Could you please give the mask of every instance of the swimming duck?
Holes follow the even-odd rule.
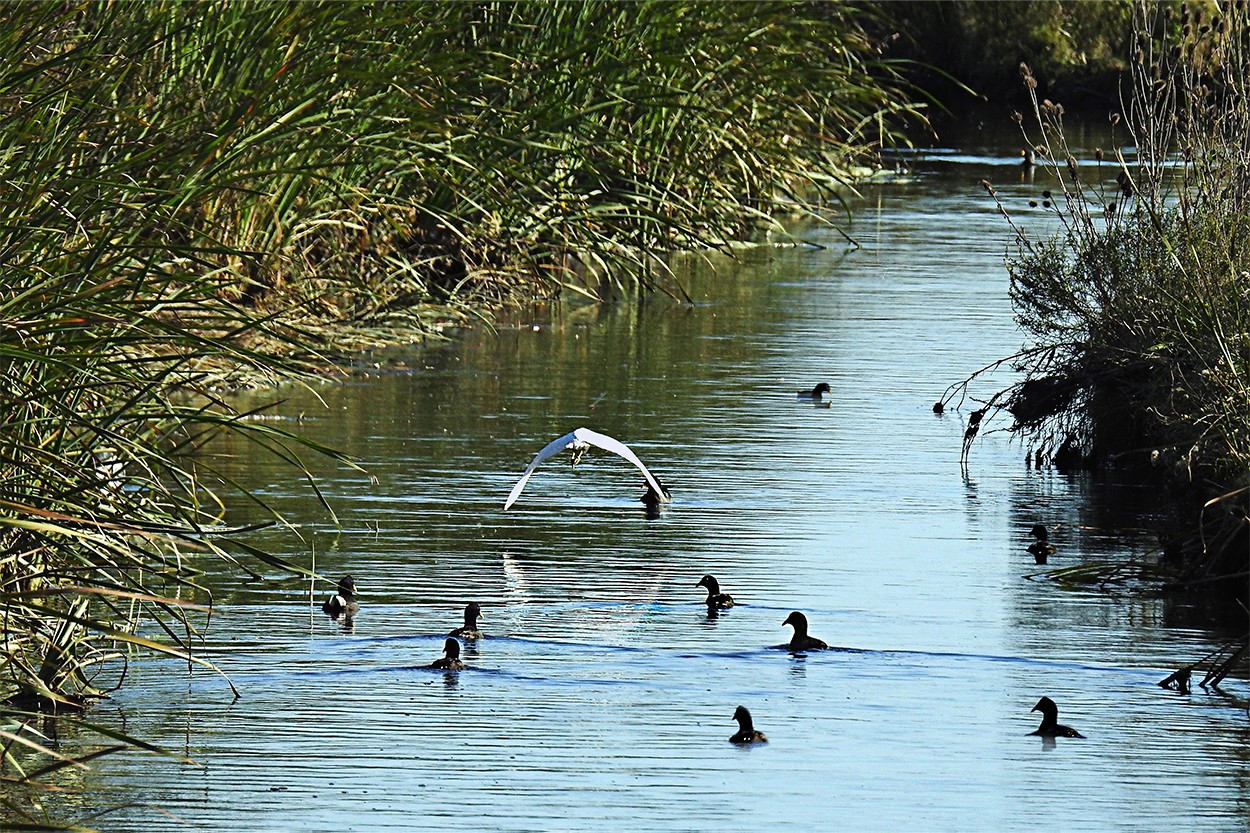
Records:
[[[542,461],[565,449],[571,449],[573,453],[572,465],[576,465],[588,449],[593,446],[619,455],[640,469],[648,484],[648,489],[642,500],[649,509],[671,501],[671,496],[667,488],[652,474],[635,454],[623,442],[583,427],[554,440],[539,451],[510,493],[504,505],[505,511],[516,501],[536,468]]]
[[[481,614],[479,603],[471,602],[464,608],[464,625],[451,631],[450,636],[475,640],[484,637],[477,625],[477,621]]]
[[[662,506],[671,501],[671,496],[666,489],[661,493],[657,493],[649,483],[646,490],[639,500],[644,504],[644,510],[645,516],[649,519],[654,519],[660,517],[660,510]]]
[[[734,600],[730,595],[720,592],[719,584],[716,578],[710,575],[704,575],[697,585],[707,588],[708,592],[706,603],[709,610],[726,609],[734,606]]]
[[[754,729],[752,717],[748,710],[742,706],[738,706],[732,718],[739,723],[739,731],[730,737],[729,741],[736,744],[767,743],[767,737],[761,732]]]
[[[323,612],[336,619],[340,616],[351,618],[359,612],[359,605],[354,598],[355,584],[352,575],[347,575],[340,580],[336,594],[327,599],[322,606]]]
[[[827,649],[828,644],[817,638],[808,635],[808,622],[806,617],[802,612],[795,611],[790,613],[783,623],[783,627],[788,624],[794,628],[794,634],[786,647],[792,652]]]
[[[808,401],[821,401],[823,394],[830,393],[831,389],[829,384],[825,382],[821,382],[816,385],[809,391],[800,391],[796,394],[798,399]]]
[[[1047,564],[1049,555],[1053,554],[1056,550],[1055,546],[1048,542],[1048,532],[1045,526],[1041,524],[1036,524],[1029,533],[1037,539],[1037,540],[1026,549],[1035,556],[1035,564],[1042,565]]]
[[[1057,705],[1049,697],[1043,696],[1036,704],[1031,711],[1040,711],[1043,716],[1042,722],[1037,730],[1029,735],[1053,738],[1059,737],[1082,738],[1086,737],[1073,728],[1057,723]]]
[[[460,646],[457,640],[450,637],[446,639],[444,647],[444,657],[436,660],[428,667],[432,669],[447,670],[464,670],[467,666],[459,659],[460,653]]]

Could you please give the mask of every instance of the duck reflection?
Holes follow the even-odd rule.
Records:
[[[797,680],[805,680],[806,676],[806,655],[799,653],[792,653],[790,656],[791,663],[788,670],[791,677]]]

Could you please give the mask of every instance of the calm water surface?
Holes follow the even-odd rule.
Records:
[[[118,807],[98,822],[107,830],[293,830],[706,831],[775,829],[881,831],[1246,830],[1250,803],[1245,679],[1184,698],[1154,685],[1175,667],[1204,655],[1228,634],[1195,628],[1186,600],[1161,601],[1134,592],[1063,588],[1034,575],[1027,530],[1039,520],[1053,529],[1054,566],[1151,554],[1151,491],[1025,467],[1023,449],[991,422],[961,473],[960,442],[971,403],[936,417],[930,407],[950,383],[1020,347],[1002,262],[1010,236],[977,182],[990,177],[1015,208],[1048,185],[1023,183],[1013,153],[933,154],[908,182],[867,189],[853,229],[863,248],[848,252],[837,234],[810,229],[807,238],[828,248],[764,248],[709,265],[692,258],[682,278],[697,301],[540,310],[509,327],[468,331],[461,342],[405,357],[410,367],[351,384],[282,391],[284,424],[355,454],[368,473],[309,459],[338,517],[330,518],[301,480],[242,443],[221,447],[215,465],[250,484],[298,528],[253,539],[330,576],[356,575],[364,610],[347,632],[310,604],[307,581],[208,576],[217,604],[203,651],[243,692],[237,703],[218,676],[159,659],[133,662],[126,685],[94,718],[195,759],[197,766],[138,753],[106,758],[82,778],[84,808]],[[638,472],[618,458],[593,452],[574,470],[564,456],[543,465],[511,512],[502,500],[535,452],[553,438],[584,425],[625,440],[672,488],[675,502],[655,521],[644,518]],[[485,639],[465,647],[470,669],[455,675],[426,670],[469,599],[483,604]],[[790,637],[780,622],[796,608],[835,650],[798,657],[775,648]],[[1045,694],[1088,740],[1028,738],[1039,718],[1029,710]],[[772,742],[752,749],[729,745],[735,706],[746,705]],[[740,605],[709,619],[696,581],[712,572]],[[833,387],[831,408],[797,403],[795,392],[823,380]],[[1011,378],[1006,372],[971,389],[983,399]]]

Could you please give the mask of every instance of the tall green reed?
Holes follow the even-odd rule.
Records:
[[[49,4],[7,8],[0,26],[0,49],[15,58],[0,68],[0,162],[4,171],[0,216],[0,366],[0,710],[6,722],[0,747],[0,777],[27,786],[65,766],[139,742],[103,747],[76,759],[63,759],[40,737],[31,716],[35,710],[73,711],[121,682],[131,650],[153,650],[206,666],[194,651],[211,596],[196,580],[204,556],[255,560],[264,567],[301,571],[301,566],[252,547],[228,526],[212,462],[193,453],[206,437],[222,429],[243,433],[289,457],[310,444],[271,426],[247,422],[206,385],[218,361],[298,372],[250,345],[249,334],[264,333],[277,342],[291,339],[233,301],[236,279],[222,264],[250,257],[248,249],[205,239],[190,219],[237,186],[232,182],[210,183],[195,174],[222,135],[203,135],[192,145],[184,122],[155,123],[141,57],[152,57],[175,31],[143,18],[141,5],[73,6]],[[5,820],[34,822],[33,802],[5,793]],[[47,756],[32,766],[24,754],[32,749]],[[84,32],[81,19],[92,16],[99,29]]]

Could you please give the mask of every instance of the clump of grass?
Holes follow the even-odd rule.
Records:
[[[1113,123],[1126,129],[1139,154],[1135,160],[1097,150],[1093,163],[1079,162],[1066,146],[1062,105],[1039,99],[1030,69],[1022,67],[1038,135],[1025,136],[1054,181],[1053,213],[1061,231],[1049,239],[1035,239],[999,205],[1017,233],[1017,252],[1007,260],[1018,321],[1035,343],[1013,361],[1026,378],[996,399],[1013,416],[1013,429],[1029,439],[1037,459],[1067,467],[1136,466],[1158,472],[1202,510],[1203,545],[1189,554],[1189,578],[1246,575],[1247,476],[1250,466],[1250,260],[1250,158],[1250,22],[1241,1],[1212,19],[1190,9],[1141,4],[1134,15],[1137,34],[1126,113],[1112,115]]]

